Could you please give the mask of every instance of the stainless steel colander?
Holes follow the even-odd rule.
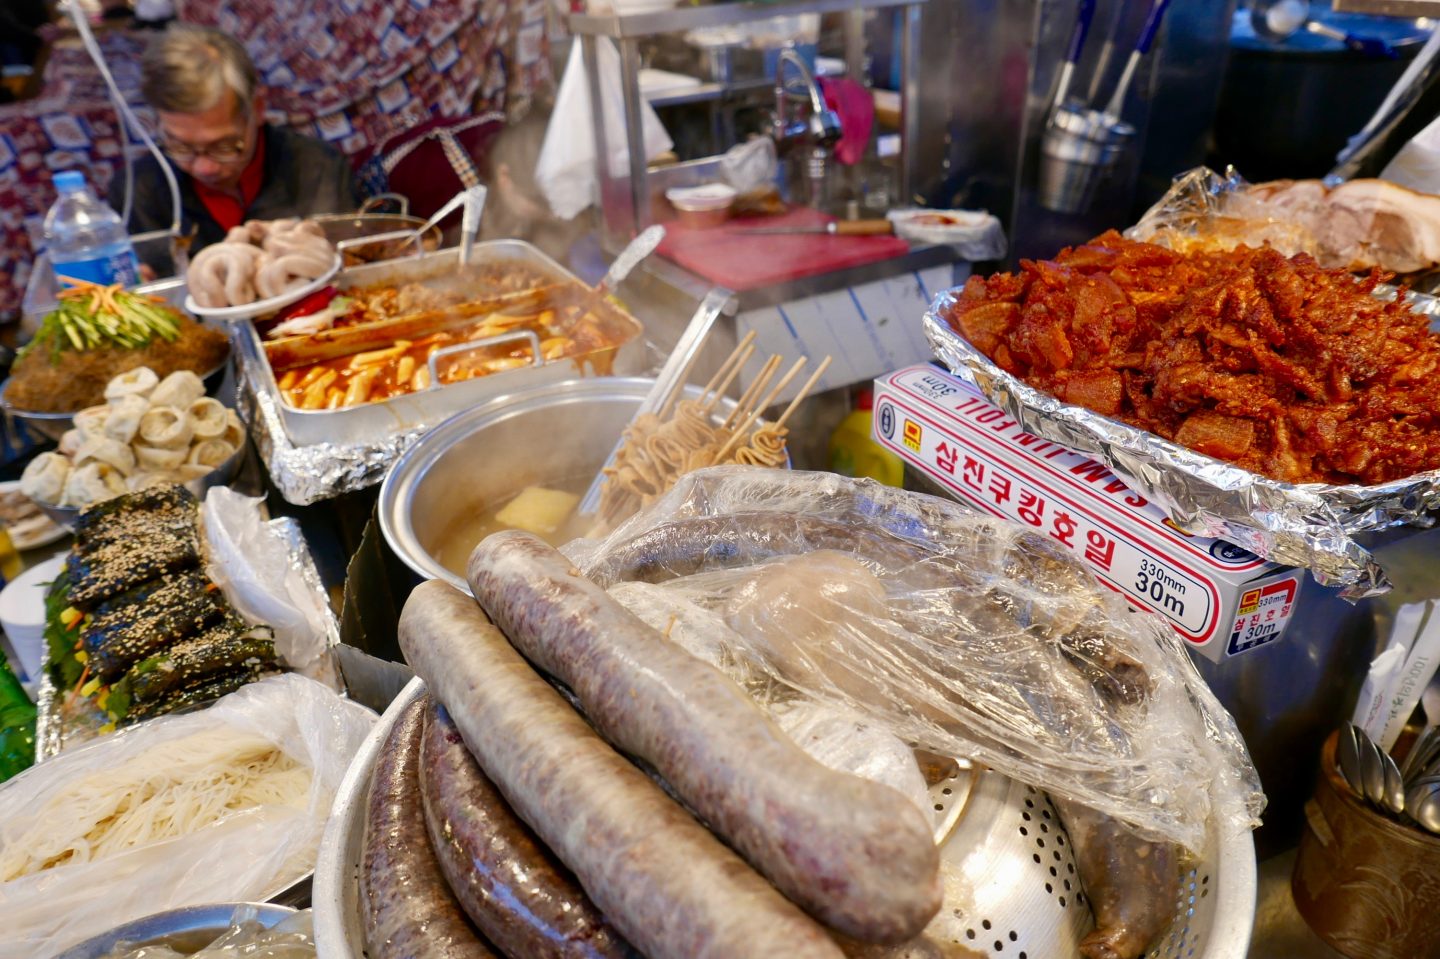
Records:
[[[997,959],[1054,959],[1079,956],[1079,943],[1094,925],[1066,835],[1054,806],[1044,792],[988,769],[961,769],[930,789],[941,843],[946,905],[929,930],[933,938]],[[1251,834],[1245,832],[1212,842],[1183,877],[1172,924],[1144,955],[1145,959],[1245,959],[1255,911],[1256,870]]]
[[[987,769],[973,768],[962,762],[930,789],[936,834],[941,844],[946,893],[943,910],[930,929],[937,939],[964,947],[969,953],[1003,959],[1079,959],[1078,944],[1094,925],[1065,833],[1046,793]],[[365,955],[358,889],[366,797],[379,750],[398,715],[426,689],[417,678],[400,693],[357,753],[338,790],[321,845],[312,891],[317,942],[326,959],[362,959]],[[1210,847],[1183,880],[1173,923],[1143,959],[1245,959],[1255,911],[1256,874],[1253,844],[1247,831]]]

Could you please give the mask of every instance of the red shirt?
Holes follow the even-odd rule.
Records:
[[[263,182],[265,142],[264,129],[257,132],[257,142],[255,151],[250,162],[241,173],[238,185],[241,196],[237,198],[229,193],[213,189],[192,178],[193,185],[199,198],[207,210],[224,232],[244,223],[246,211],[258,196]]]

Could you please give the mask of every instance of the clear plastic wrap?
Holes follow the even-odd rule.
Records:
[[[264,738],[312,772],[304,808],[275,803],[233,811],[197,831],[169,840],[138,845],[119,853],[87,862],[66,863],[0,884],[0,959],[30,959],[57,954],[68,946],[142,916],[187,905],[243,900],[262,900],[282,890],[313,869],[321,833],[336,792],[350,760],[377,718],[373,712],[300,675],[286,674],[248,685],[203,711],[159,718],[75,749],[26,771],[0,788],[0,823],[15,825],[37,817],[58,787],[121,766],[170,742],[224,727]]]
[[[912,750],[887,727],[867,721],[865,715],[814,702],[767,694],[757,697],[780,727],[813,758],[825,766],[889,786],[910,798],[927,816],[931,814],[927,787]],[[745,647],[745,638],[732,630],[721,616],[699,606],[679,590],[642,582],[620,582],[609,588],[611,595],[639,618],[694,655],[754,688],[770,681],[763,671],[747,669],[745,662],[736,660],[731,651]]]
[[[207,571],[238,611],[250,621],[269,625],[275,632],[276,648],[288,666],[320,680],[320,661],[330,645],[331,616],[322,591],[315,590],[302,568],[291,562],[290,545],[282,534],[265,521],[260,509],[263,498],[250,498],[225,487],[213,487],[207,494],[201,509],[207,547]],[[333,670],[326,669],[325,681],[333,677]]]
[[[1181,251],[1195,248],[1232,249],[1241,244],[1253,247],[1268,245],[1285,254],[1309,253],[1324,267],[1362,271],[1377,267],[1400,274],[1415,274],[1440,264],[1440,197],[1418,193],[1386,180],[1354,179],[1329,188],[1322,180],[1279,180],[1251,185],[1231,167],[1222,175],[1204,166],[1177,175],[1168,191],[1124,234],[1129,238],[1158,244]]]
[[[1258,778],[1233,722],[1195,671],[1174,632],[1156,617],[1131,611],[1062,550],[1022,526],[974,514],[956,503],[828,474],[722,467],[689,474],[666,496],[600,541],[577,540],[564,551],[588,577],[608,587],[636,580],[665,589],[673,617],[687,632],[720,621],[704,640],[710,657],[767,705],[800,699],[867,717],[914,746],[941,755],[976,758],[1009,775],[1126,821],[1145,837],[1201,849],[1209,822],[1234,828],[1254,827],[1264,804]]]
[[[1317,248],[1318,242],[1310,226],[1313,217],[1322,206],[1323,188],[1318,196],[1307,196],[1305,203],[1297,193],[1295,204],[1289,207],[1290,216],[1278,217],[1276,211],[1247,199],[1246,189],[1251,185],[1231,167],[1222,175],[1206,167],[1199,167],[1176,176],[1170,188],[1141,218],[1135,225],[1124,231],[1127,238],[1156,244],[1180,251],[1196,247],[1211,249],[1232,249],[1242,243],[1253,247],[1268,244],[1287,255]]]

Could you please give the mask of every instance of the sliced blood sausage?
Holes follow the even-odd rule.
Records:
[[[893,943],[916,937],[938,910],[941,901],[938,856],[930,827],[919,809],[897,790],[822,766],[802,750],[725,675],[664,638],[577,571],[561,553],[531,534],[510,530],[487,537],[471,554],[468,579],[477,600],[526,657],[570,687],[599,732],[621,749],[648,762],[692,809],[792,900],[832,928],[860,940]]]
[[[399,624],[399,642],[405,657],[451,714],[473,756],[515,811],[574,873],[589,896],[628,941],[652,959],[841,959],[843,954],[821,927],[782,896],[631,763],[614,751],[524,660],[470,597],[439,580],[418,585],[406,602]]]
[[[1071,841],[1077,869],[1096,920],[1096,928],[1081,941],[1080,950],[1085,959],[1137,959],[1175,918],[1179,893],[1179,872],[1177,846],[1145,840],[1116,819],[1082,805],[1052,796]]]
[[[418,771],[425,702],[422,697],[401,714],[382,748],[370,787],[360,880],[366,951],[371,959],[494,959],[495,955],[479,938],[446,883],[428,839],[420,795]]]
[[[516,815],[472,757],[447,712],[434,701],[426,713],[421,752],[420,784],[429,835],[442,871],[461,906],[490,943],[511,959],[616,959],[637,955],[589,900],[573,876]]]

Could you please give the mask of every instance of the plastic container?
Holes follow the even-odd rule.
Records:
[[[719,183],[711,183],[700,186],[671,188],[666,191],[666,198],[676,210],[680,224],[693,229],[705,229],[723,224],[730,216],[737,192],[733,187]]]
[[[127,286],[136,285],[140,280],[138,261],[124,224],[116,212],[92,193],[83,175],[77,171],[63,171],[53,177],[59,196],[45,217],[43,230],[47,252],[55,275],[106,285],[118,283]]]
[[[831,435],[829,445],[829,468],[833,472],[852,477],[868,477],[889,486],[901,488],[904,476],[903,460],[881,446],[873,439],[873,392],[866,387],[857,393],[854,410],[847,415]]]

